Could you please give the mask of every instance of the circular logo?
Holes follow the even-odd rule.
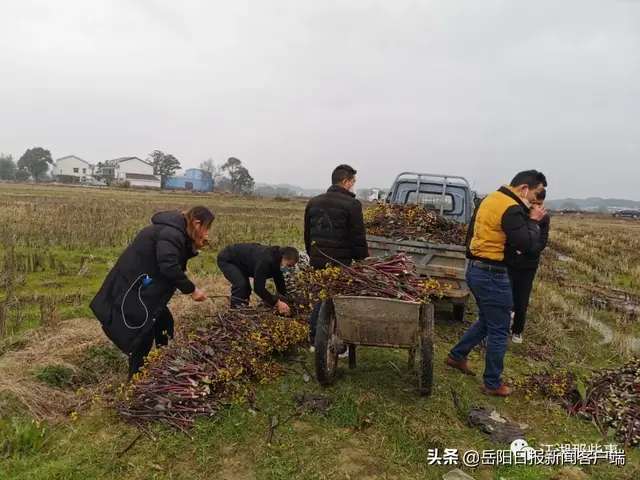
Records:
[[[517,439],[512,442],[510,446],[510,450],[514,453],[522,450],[527,447],[528,447],[528,443],[523,439]]]
[[[510,448],[511,452],[513,453],[514,457],[522,459],[523,458],[528,461],[532,461],[536,455],[536,450],[528,445],[525,439],[516,439],[511,443]]]

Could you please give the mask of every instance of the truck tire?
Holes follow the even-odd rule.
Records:
[[[420,346],[420,355],[418,377],[418,391],[421,396],[431,396],[434,378],[434,348],[433,341],[429,340],[423,341]]]
[[[339,352],[331,344],[333,334],[336,332],[337,327],[334,304],[332,300],[328,299],[322,303],[319,313],[315,339],[315,363],[316,377],[319,383],[323,386],[330,386],[334,381],[337,375],[338,369]]]
[[[455,322],[463,322],[464,320],[465,315],[466,311],[466,305],[464,304],[454,304],[453,307],[452,320]]]

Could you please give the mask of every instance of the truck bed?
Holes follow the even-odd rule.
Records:
[[[419,274],[439,280],[443,285],[447,284],[451,285],[451,289],[444,289],[444,294],[452,300],[466,300],[470,293],[465,279],[465,275],[467,263],[465,247],[458,245],[432,244],[415,240],[402,240],[368,235],[367,239],[370,255],[375,256],[384,256],[396,253],[406,253],[415,261]]]

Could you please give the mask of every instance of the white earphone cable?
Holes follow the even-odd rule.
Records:
[[[145,311],[145,320],[141,325],[137,327],[133,327],[128,324],[124,312],[124,304],[127,297],[130,292],[137,282],[142,278],[149,279],[149,276],[146,274],[142,274],[131,284],[124,296],[121,305],[121,312],[124,323],[126,327],[132,330],[135,330],[143,328],[147,322],[149,318],[149,314],[148,310],[141,297],[141,289],[145,286],[144,281],[138,288],[138,298],[143,307]]]

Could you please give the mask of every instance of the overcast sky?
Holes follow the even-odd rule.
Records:
[[[387,186],[401,169],[464,175],[483,193],[509,181],[517,170],[539,168],[548,176],[550,197],[618,196],[640,200],[640,2],[632,0],[438,0],[394,1],[326,0],[182,0],[3,0],[0,4],[0,150],[18,157],[29,147],[41,146],[50,150],[55,159],[73,153],[93,163],[121,156],[145,157],[156,148],[175,155],[186,168],[212,157],[217,164],[232,156],[240,158],[258,182],[297,184],[306,187],[326,187],[334,165],[347,162],[359,170],[358,186]]]

